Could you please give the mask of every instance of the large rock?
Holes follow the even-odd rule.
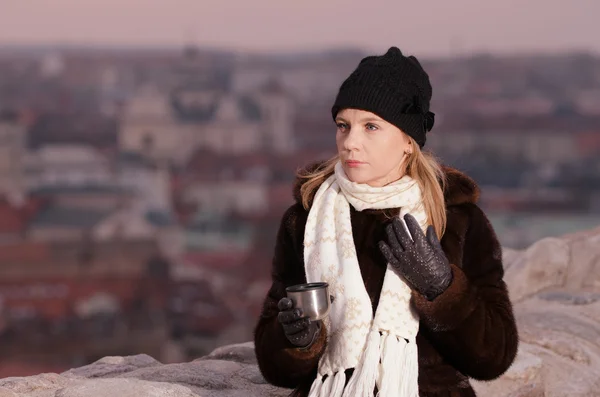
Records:
[[[12,391],[8,389],[0,387],[0,397],[18,397],[18,395]]]
[[[565,241],[555,238],[548,238],[539,241],[528,249],[524,251],[512,256],[512,261],[505,259],[507,267],[505,276],[505,280],[508,285],[511,298],[514,303],[520,302],[532,296],[536,293],[552,287],[564,285],[570,256],[570,247]]]
[[[116,397],[210,397],[287,396],[291,391],[276,388],[266,383],[255,363],[253,343],[246,343],[219,348],[207,356],[189,363],[163,364],[146,355],[140,355],[125,357],[105,357],[89,365],[59,374],[41,374],[36,376],[0,379],[0,397]]]
[[[505,250],[504,257],[506,272],[505,276],[514,305],[521,340],[519,354],[512,367],[498,380],[491,382],[473,382],[480,395],[489,396],[544,396],[548,397],[577,396],[600,396],[600,228],[561,237],[541,240],[524,251]]]
[[[521,340],[519,352],[513,365],[501,378],[490,382],[472,382],[479,395],[489,397],[581,397],[600,396],[600,229],[558,238],[544,239],[524,251],[506,250],[504,254],[507,281],[515,309]],[[267,385],[257,367],[252,342],[218,348],[207,356],[188,363],[163,364],[146,355],[123,357],[106,357],[92,364],[57,374],[43,374],[29,377],[0,379],[0,397],[87,397],[140,396],[165,397],[170,396],[197,397],[287,396],[290,391]]]
[[[555,289],[565,289],[575,292],[586,290],[600,292],[600,228],[589,231],[576,233],[559,238],[547,238],[540,240],[524,251],[505,250],[504,257],[506,272],[505,277],[513,302],[518,303],[532,297],[539,292]]]

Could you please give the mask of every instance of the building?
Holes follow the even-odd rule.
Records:
[[[452,159],[461,157],[468,159],[471,154],[490,154],[505,161],[509,159],[521,159],[535,165],[554,164],[563,164],[576,161],[580,154],[577,140],[573,138],[573,134],[564,131],[530,128],[532,129],[490,128],[486,127],[479,129],[467,129],[448,131],[435,131],[435,136],[431,136],[427,143],[427,148],[442,157]]]
[[[47,144],[31,151],[25,158],[24,165],[24,184],[29,189],[57,186],[82,186],[110,184],[114,178],[110,160],[97,149],[90,145],[74,144]]]
[[[27,133],[25,125],[21,123],[19,115],[14,112],[6,112],[0,112],[0,194],[15,202],[21,202],[24,198],[23,163],[26,147],[26,137]]]
[[[143,86],[126,104],[121,115],[121,127],[119,135],[119,146],[121,151],[139,153],[152,159],[167,161],[172,164],[183,164],[197,149],[207,149],[222,154],[238,154],[261,150],[268,150],[280,153],[292,152],[295,147],[292,128],[294,115],[294,102],[274,80],[252,92],[241,94],[230,90],[231,75],[220,69],[214,69],[194,59],[194,55],[186,55],[192,59],[184,58],[183,63],[190,63],[186,68],[175,68],[176,82],[171,90],[165,92],[152,85]]]

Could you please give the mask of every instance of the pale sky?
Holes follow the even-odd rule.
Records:
[[[444,56],[457,52],[480,51],[502,52],[588,50],[600,55],[600,0],[297,0],[0,0],[0,44],[88,44],[109,45],[180,46],[188,42],[237,50],[279,51],[314,50],[343,46],[382,51],[393,44],[413,54]]]

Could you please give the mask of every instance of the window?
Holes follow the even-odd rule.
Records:
[[[155,138],[152,132],[145,132],[142,138],[142,147],[143,151],[151,151],[154,149],[155,143]]]

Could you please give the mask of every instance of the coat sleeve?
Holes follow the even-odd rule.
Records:
[[[514,360],[518,346],[518,333],[513,312],[506,285],[503,279],[504,274],[501,248],[494,231],[483,211],[474,204],[467,204],[466,208],[469,214],[468,226],[464,238],[464,245],[461,267],[452,263],[453,280],[449,288],[431,303],[417,293],[413,293],[413,301],[421,319],[422,331],[446,361],[466,376],[481,380],[489,380],[497,378],[507,370]]]
[[[285,297],[285,287],[292,285],[306,282],[303,262],[302,241],[305,219],[304,209],[297,203],[285,212],[277,236],[272,266],[272,284],[263,303],[262,312],[254,331],[255,350],[259,368],[265,379],[271,384],[282,387],[293,388],[309,381],[315,377],[319,360],[324,350],[326,342],[326,328],[321,326],[321,332],[312,346],[307,349],[296,348],[287,340],[277,319],[278,311],[277,305],[280,299]]]

